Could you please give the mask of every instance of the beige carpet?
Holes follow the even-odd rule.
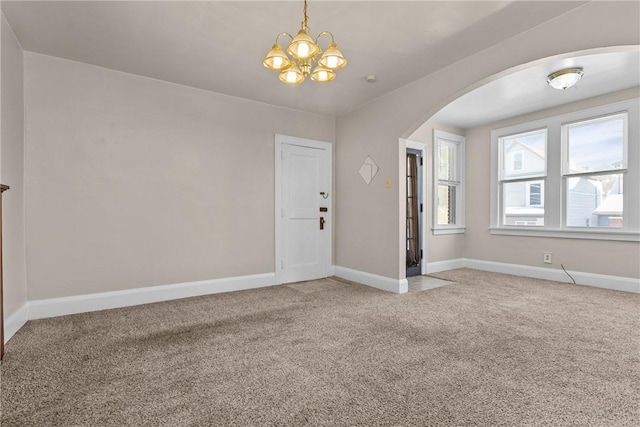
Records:
[[[2,426],[460,426],[638,426],[640,391],[639,295],[462,269],[438,275],[456,283],[423,292],[394,295],[359,285],[328,280],[308,292],[300,285],[287,285],[29,322],[9,341],[1,376]]]

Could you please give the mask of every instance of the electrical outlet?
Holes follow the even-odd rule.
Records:
[[[552,253],[548,252],[544,252],[546,253],[543,253],[543,262],[546,263],[552,263]]]

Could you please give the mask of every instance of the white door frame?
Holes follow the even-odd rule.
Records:
[[[328,187],[329,195],[326,200],[326,204],[328,211],[326,216],[325,229],[329,236],[329,260],[326,275],[327,277],[331,275],[331,271],[333,256],[333,205],[332,207],[333,194],[331,194],[333,187],[332,144],[328,142],[290,136],[279,134],[275,134],[275,240],[275,283],[279,284],[283,283],[281,272],[281,265],[283,261],[282,244],[281,240],[283,235],[282,206],[282,144],[295,145],[308,148],[322,149],[327,150],[328,154],[329,177],[329,183]]]
[[[423,209],[421,215],[421,220],[422,224],[420,238],[420,250],[422,250],[421,269],[421,274],[423,275],[427,274],[427,244],[428,232],[427,219],[428,205],[429,201],[427,197],[427,178],[426,167],[429,163],[427,161],[428,157],[427,144],[420,142],[408,140],[405,140],[405,154],[407,149],[410,149],[420,151],[420,154],[423,159],[421,186]],[[406,221],[403,217],[401,220]]]

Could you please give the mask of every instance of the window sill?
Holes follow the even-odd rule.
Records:
[[[432,231],[433,235],[457,234],[460,234],[465,233],[466,229],[465,227],[450,227],[448,228],[432,228]]]
[[[491,235],[508,235],[519,236],[542,237],[564,238],[573,239],[607,240],[616,241],[627,241],[640,242],[640,233],[631,231],[595,230],[575,229],[577,230],[561,229],[555,229],[511,227],[489,227]]]

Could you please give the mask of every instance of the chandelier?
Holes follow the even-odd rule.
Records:
[[[327,82],[335,79],[336,75],[335,71],[346,66],[347,62],[338,48],[331,32],[323,31],[316,37],[315,42],[309,34],[307,8],[307,0],[304,1],[303,19],[300,30],[295,37],[285,31],[277,35],[275,42],[263,61],[263,65],[270,70],[279,72],[279,79],[283,82],[289,84],[301,84],[308,75],[312,80],[318,82]],[[285,53],[278,41],[281,36],[287,36],[292,40]],[[323,52],[317,41],[325,35],[332,39]],[[315,66],[316,58],[320,55]]]

